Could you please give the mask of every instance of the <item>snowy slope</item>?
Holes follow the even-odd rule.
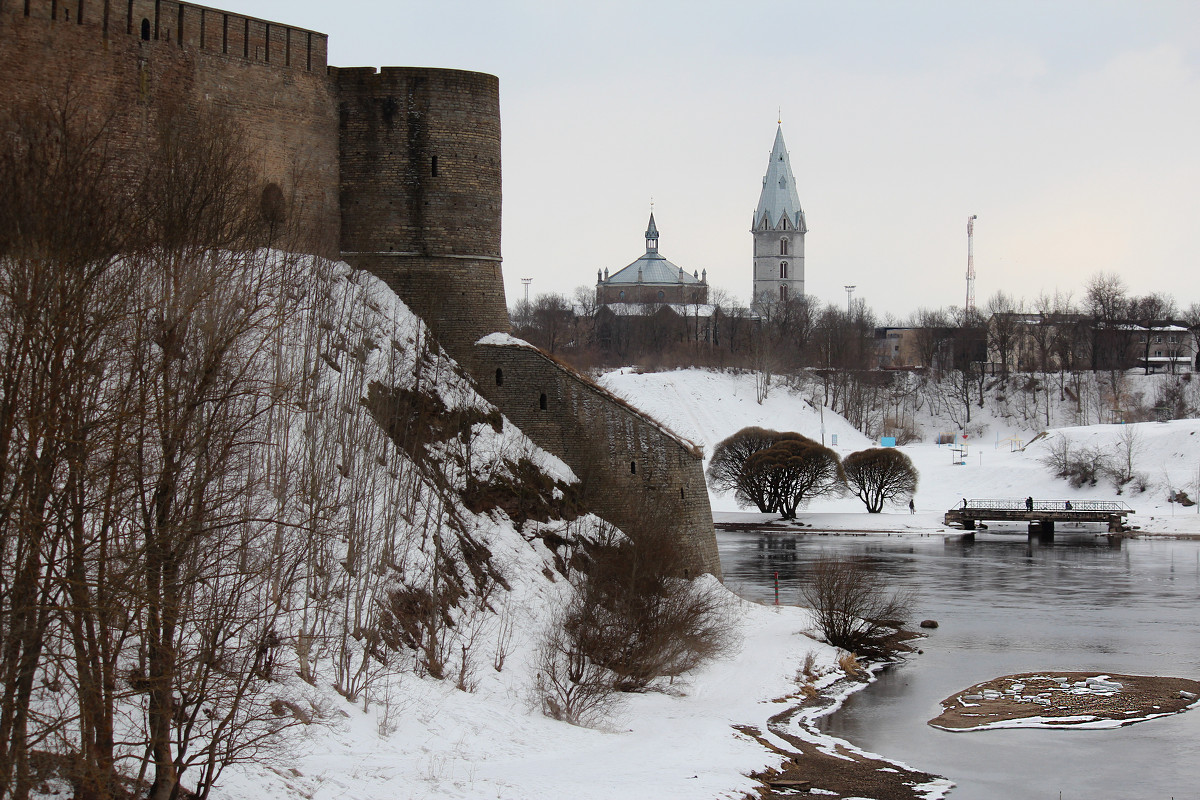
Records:
[[[471,613],[481,603],[467,598],[452,610],[455,620],[449,678],[437,681],[414,668],[415,654],[403,650],[385,670],[378,666],[370,687],[351,700],[334,689],[328,666],[319,669],[315,686],[291,678],[282,689],[313,715],[313,723],[293,729],[290,747],[225,769],[215,793],[237,800],[290,796],[326,800],[375,800],[379,798],[580,798],[584,800],[620,797],[688,798],[739,798],[756,786],[746,775],[780,763],[781,758],[734,730],[734,725],[766,726],[767,719],[781,710],[776,698],[797,692],[796,670],[810,652],[830,682],[840,676],[835,650],[802,634],[811,628],[811,615],[803,609],[763,607],[723,594],[737,627],[736,644],[725,657],[654,691],[628,695],[604,727],[587,730],[543,717],[533,692],[537,669],[535,648],[546,623],[574,590],[555,570],[553,554],[536,534],[546,529],[567,536],[586,536],[590,518],[516,526],[500,509],[475,514],[450,497],[456,517],[470,540],[483,545],[508,588],[495,585],[487,600],[494,612]],[[356,426],[364,414],[359,397],[374,379],[410,385],[414,374],[423,374],[450,411],[469,409],[486,414],[491,408],[456,371],[452,361],[435,349],[420,366],[413,361],[420,323],[380,281],[338,265],[330,277],[331,312],[319,328],[329,334],[318,350],[331,354],[321,375],[331,383],[330,396]],[[573,481],[570,471],[505,420],[499,431],[478,423],[467,464],[454,461],[455,444],[430,449],[450,484],[461,486],[469,473],[490,474],[515,453],[532,460],[554,479]],[[382,467],[377,456],[386,445],[373,435],[366,445],[343,441],[341,416],[326,449],[361,452],[352,469],[371,472]],[[463,643],[472,648],[465,691],[456,687]],[[413,540],[410,562],[424,578],[428,560]],[[433,488],[421,479],[414,485],[424,507],[432,506]],[[357,342],[391,342],[397,346],[371,349],[363,359],[346,357],[365,350]],[[386,363],[397,352],[407,357],[401,364]],[[493,665],[502,650],[507,655],[501,670]],[[835,421],[846,437],[855,432]]]
[[[895,508],[878,515],[868,515],[855,497],[813,499],[800,520],[820,528],[876,530],[928,530],[940,528],[943,512],[966,498],[1021,498],[1124,501],[1138,512],[1129,522],[1151,532],[1200,532],[1199,505],[1187,508],[1166,501],[1170,491],[1182,489],[1195,499],[1200,493],[1200,420],[1061,428],[1048,431],[1038,440],[990,413],[982,417],[992,424],[984,440],[968,434],[965,458],[956,458],[950,447],[924,443],[901,447],[921,473],[915,500],[918,513],[911,517],[905,509]],[[823,423],[826,443],[841,456],[876,445],[827,408],[822,416],[806,398],[777,385],[761,406],[755,401],[754,375],[694,369],[640,374],[627,369],[603,375],[601,384],[703,446],[708,456],[716,444],[741,428],[754,425],[786,431],[797,431],[820,442]],[[1131,428],[1137,441],[1133,470],[1147,478],[1146,492],[1117,494],[1110,482],[1074,489],[1065,480],[1054,477],[1042,461],[1056,436],[1064,436],[1077,445],[1100,448],[1116,456],[1122,452],[1122,432]],[[731,493],[711,493],[710,498],[717,517],[740,511]]]

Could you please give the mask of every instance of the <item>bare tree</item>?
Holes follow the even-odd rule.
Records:
[[[907,455],[893,448],[878,448],[851,453],[842,461],[848,485],[865,504],[869,513],[879,513],[886,502],[899,502],[915,493],[918,483],[918,472]]]
[[[1143,344],[1143,362],[1144,374],[1150,374],[1151,370],[1150,353],[1154,329],[1168,325],[1177,312],[1173,298],[1159,293],[1153,293],[1148,295],[1131,299],[1128,305],[1129,319],[1136,320],[1141,328],[1140,336]],[[1170,348],[1170,352],[1177,352],[1177,348]]]
[[[795,519],[797,508],[813,497],[839,491],[845,479],[839,458],[832,450],[810,440],[789,440],[782,441],[768,449],[756,452],[747,459],[746,472],[752,475],[760,475],[767,481],[772,499],[771,503],[785,519]]]
[[[766,473],[747,470],[747,460],[756,452],[767,449],[782,441],[789,439],[808,441],[807,437],[791,432],[784,433],[752,426],[742,429],[718,443],[714,449],[707,471],[708,484],[716,491],[735,491],[739,503],[752,504],[764,513],[776,510]]]
[[[986,308],[989,318],[987,330],[988,346],[996,355],[1000,366],[1001,379],[1007,380],[1009,373],[1009,365],[1016,348],[1020,317],[1023,312],[1023,303],[998,290],[988,301]]]
[[[91,560],[110,557],[113,548],[95,543],[98,516],[116,507],[116,495],[100,509],[92,485],[112,474],[99,455],[111,441],[118,412],[106,407],[111,378],[107,357],[126,316],[122,304],[130,288],[129,272],[116,254],[129,245],[128,205],[122,201],[115,165],[108,152],[111,118],[88,113],[73,91],[53,103],[14,109],[0,116],[0,357],[4,361],[0,388],[0,584],[0,795],[24,799],[31,789],[30,749],[69,720],[40,717],[34,710],[43,655],[51,653],[50,674],[70,674],[72,648],[78,672],[80,797],[104,797],[111,787],[113,752],[113,641],[125,628],[121,601],[88,597],[86,577]],[[75,638],[50,635],[59,609],[65,607]],[[90,612],[98,608],[106,628],[98,629]]]

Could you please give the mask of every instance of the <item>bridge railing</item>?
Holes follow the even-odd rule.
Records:
[[[1033,500],[1032,512],[1071,512],[1069,511],[1127,514],[1133,511],[1126,503],[1117,501]],[[964,499],[963,503],[956,506],[955,510],[1009,511],[1018,512],[1029,512],[1030,510],[1024,499]]]

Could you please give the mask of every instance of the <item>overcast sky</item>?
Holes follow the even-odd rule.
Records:
[[[823,301],[844,303],[846,283],[875,311],[904,317],[917,308],[964,304],[968,215],[977,214],[975,241],[978,305],[999,289],[1031,301],[1057,289],[1080,297],[1086,279],[1100,271],[1120,273],[1133,293],[1170,292],[1183,307],[1200,299],[1200,2],[1019,2],[799,2],[795,0],[575,2],[468,0],[380,3],[355,0],[227,0],[228,9],[329,33],[333,65],[412,65],[471,69],[500,78],[504,161],[504,269],[510,305],[522,295],[521,277],[531,277],[533,294],[594,285],[597,268],[619,269],[640,256],[652,197],[664,255],[689,271],[707,269],[710,283],[748,301],[751,281],[751,224],[779,113],[810,230],[806,238],[806,291]]]

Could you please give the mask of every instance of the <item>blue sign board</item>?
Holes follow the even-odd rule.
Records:
[[[882,437],[880,441],[882,447],[896,447],[896,437]]]

